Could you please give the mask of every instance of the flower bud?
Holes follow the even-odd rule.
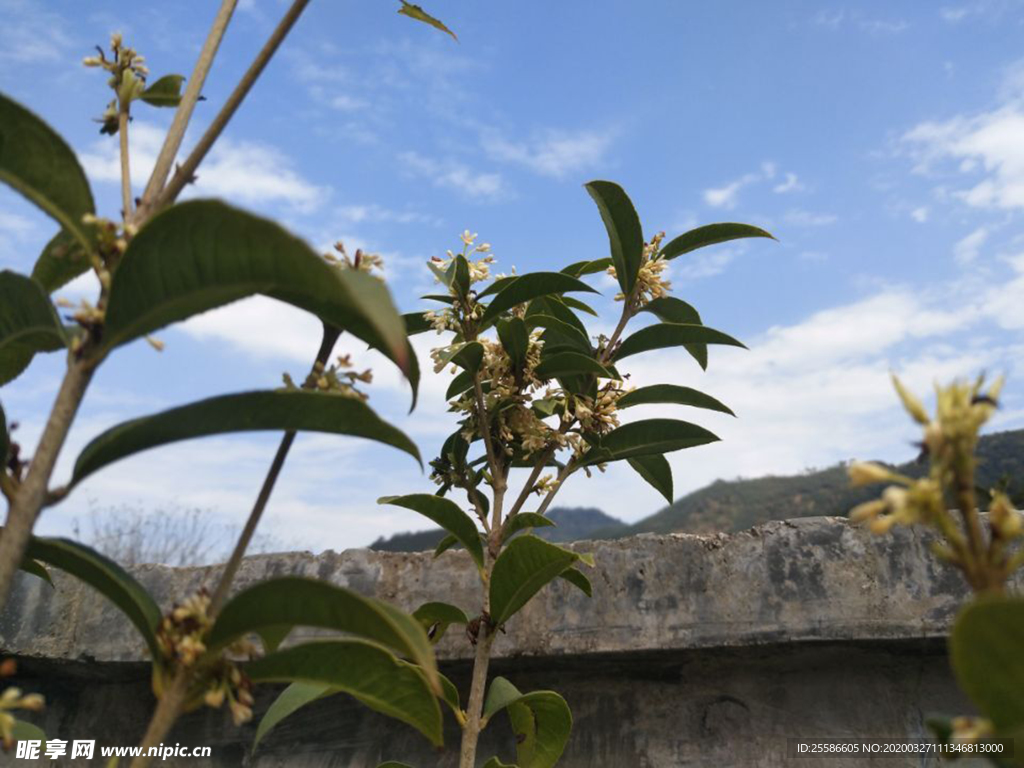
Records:
[[[905,388],[896,376],[892,374],[892,380],[895,388],[906,410],[919,424],[924,425],[929,424],[931,420],[920,400]]]
[[[23,696],[20,702],[20,708],[28,711],[39,712],[45,707],[45,699],[41,694],[35,693],[34,693]]]
[[[853,486],[860,486],[890,481],[893,477],[892,473],[886,468],[876,463],[870,462],[855,462],[848,467],[848,476]]]

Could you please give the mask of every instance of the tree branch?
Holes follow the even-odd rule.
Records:
[[[151,214],[152,204],[163,188],[169,174],[173,161],[179,150],[196,104],[200,98],[202,89],[228,25],[239,0],[223,0],[211,27],[180,102],[142,197],[137,213],[140,223]]]
[[[198,167],[235,113],[307,5],[310,0],[295,0],[292,4],[201,138],[184,162],[178,167],[164,190],[159,193],[153,207],[155,212],[172,203],[192,179]]]
[[[122,104],[119,109],[118,122],[120,145],[120,161],[123,220],[128,221],[132,214],[132,203],[128,132],[129,120],[128,104]]]

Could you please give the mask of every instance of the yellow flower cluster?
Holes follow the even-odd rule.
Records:
[[[339,240],[332,246],[340,258],[331,253],[322,254],[329,263],[338,267],[366,273],[383,280],[382,272],[384,267],[383,258],[378,254],[366,252],[360,249],[356,250],[354,257],[349,257],[343,242]]]
[[[11,750],[15,744],[14,731],[17,721],[11,711],[16,710],[35,712],[41,711],[45,705],[44,697],[39,694],[24,694],[21,689],[11,686],[0,693],[0,740],[5,751]],[[0,666],[0,677],[12,676],[16,671],[16,665],[13,659],[7,659]]]
[[[318,361],[314,364],[313,369],[307,376],[301,388],[368,401],[368,395],[356,388],[356,382],[371,383],[373,378],[372,370],[368,369],[361,372],[349,370],[353,366],[350,355],[341,355],[336,358],[336,363],[328,367]],[[288,373],[281,374],[285,385],[280,391],[294,391],[300,389]]]
[[[662,276],[667,268],[668,262],[658,258],[661,242],[665,236],[665,232],[659,232],[649,242],[644,244],[633,302],[633,307],[637,309],[645,305],[654,299],[666,296],[672,284]],[[610,266],[606,272],[613,277],[617,277],[617,272],[615,266]],[[615,297],[615,301],[624,301],[626,297],[621,291]]]

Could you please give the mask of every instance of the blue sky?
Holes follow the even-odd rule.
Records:
[[[492,244],[501,269],[552,269],[607,253],[607,236],[582,183],[598,177],[619,181],[634,199],[648,235],[727,219],[767,226],[781,241],[718,246],[672,263],[674,293],[698,306],[707,323],[740,337],[751,350],[714,350],[707,374],[681,352],[652,353],[632,359],[633,382],[673,381],[701,388],[731,404],[739,418],[664,409],[713,429],[724,442],[672,456],[678,495],[719,478],[795,472],[849,458],[906,459],[915,430],[897,409],[887,374],[893,369],[922,394],[938,380],[986,371],[1010,376],[996,430],[1024,424],[1019,364],[1024,313],[1024,68],[1019,45],[1024,9],[1020,2],[754,3],[467,3],[433,0],[425,5],[458,33],[461,43],[395,14],[395,2],[317,2],[312,4],[200,173],[192,196],[217,196],[278,219],[321,249],[338,239],[383,254],[395,299],[408,312],[432,282],[423,262],[455,245],[466,227]],[[213,12],[212,3],[80,3],[0,0],[0,88],[46,118],[78,151],[104,214],[118,211],[115,141],[99,134],[95,122],[109,97],[101,74],[78,63],[116,29],[146,57],[154,74],[189,73]],[[162,333],[163,354],[141,343],[119,352],[97,375],[57,473],[66,477],[75,454],[93,435],[122,420],[216,393],[278,386],[283,370],[300,377],[319,344],[317,323],[292,309],[259,298],[218,310]],[[375,505],[379,495],[429,490],[429,481],[406,456],[352,440],[303,435],[274,497],[266,531],[287,545],[316,550],[364,545],[383,533],[428,527],[413,513]],[[41,532],[65,532],[91,508],[125,505],[146,509],[201,507],[227,524],[241,526],[278,438],[258,435],[192,442],[154,451],[102,471],[42,518]],[[207,123],[284,9],[278,0],[242,1],[205,91],[187,146]],[[445,376],[427,378],[417,412],[406,417],[407,393],[389,365],[342,343],[377,374],[370,401],[432,455],[452,425],[441,402]],[[559,503],[596,505],[628,521],[658,511],[660,497],[623,466],[566,485]],[[0,192],[0,265],[27,272],[55,227],[25,201]],[[22,423],[17,438],[33,446],[59,380],[62,362],[52,354],[0,393],[8,418]],[[130,132],[137,185],[143,184],[171,114],[140,106]],[[74,300],[92,290],[85,278],[63,293]],[[596,277],[610,313],[612,285]],[[435,337],[418,337],[423,360]]]

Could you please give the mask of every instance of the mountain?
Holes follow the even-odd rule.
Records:
[[[647,532],[679,532],[700,533],[740,531],[771,520],[823,515],[845,516],[853,506],[878,496],[880,486],[850,488],[845,465],[839,465],[794,476],[771,476],[750,480],[718,481],[679,499],[659,512],[623,528],[595,532],[595,537],[614,538]],[[984,489],[1003,487],[1019,507],[1024,501],[1024,429],[982,436],[978,446],[977,486]],[[919,477],[927,471],[927,462],[908,461],[893,468],[910,477]]]
[[[546,514],[557,525],[533,530],[540,537],[556,542],[564,542],[593,538],[593,532],[599,529],[606,532],[605,538],[611,538],[619,529],[627,527],[623,522],[595,508],[583,508],[555,507]],[[420,532],[398,533],[388,538],[380,537],[369,548],[374,550],[403,552],[433,550],[445,535],[441,528]]]
[[[878,497],[880,486],[850,488],[845,464],[791,476],[771,476],[748,480],[718,481],[681,498],[662,510],[629,526],[595,508],[555,508],[549,514],[558,527],[535,529],[535,533],[552,541],[570,541],[582,539],[609,539],[649,532],[662,533],[677,532],[700,533],[741,531],[771,520],[824,515],[845,516],[856,504]],[[1019,508],[1024,505],[1024,429],[982,436],[978,446],[977,483],[980,489],[1003,488]],[[444,535],[439,530],[397,534],[388,539],[379,538],[370,548],[391,551],[415,551],[433,549]],[[906,475],[917,478],[927,472],[927,463],[914,460],[898,465],[887,465]]]

